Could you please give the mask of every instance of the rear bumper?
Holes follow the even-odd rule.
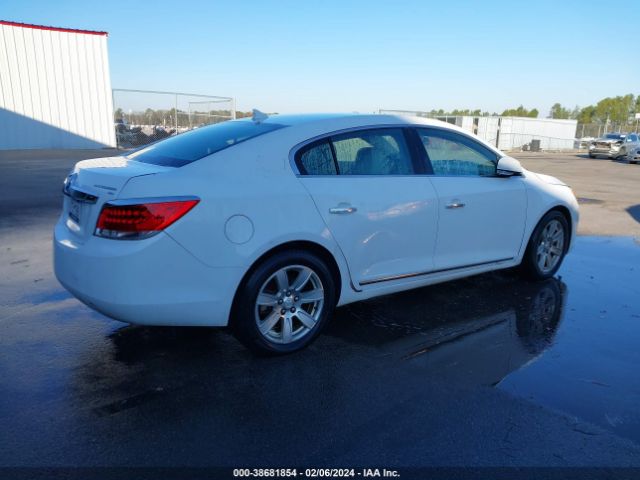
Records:
[[[81,243],[60,220],[54,230],[54,271],[59,282],[77,298],[92,308],[112,318],[133,324],[188,326],[227,326],[233,295],[243,273],[240,268],[214,268],[203,264],[165,233],[143,240],[136,241],[114,240],[92,237]]]

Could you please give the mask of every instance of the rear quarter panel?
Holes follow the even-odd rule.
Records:
[[[332,254],[340,269],[343,291],[349,288],[350,282],[345,261],[337,245],[316,209],[312,199],[293,173],[288,160],[289,144],[274,134],[248,141],[167,173],[131,179],[121,192],[119,198],[131,198],[178,195],[196,195],[202,201],[190,212],[165,231],[201,262],[212,267],[242,267],[246,271],[258,258],[271,249],[286,242],[306,240],[321,245]],[[233,216],[245,216],[249,221],[253,232],[249,239],[234,243],[228,237],[227,222]]]

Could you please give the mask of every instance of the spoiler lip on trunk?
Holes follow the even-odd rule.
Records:
[[[94,204],[96,203],[99,197],[88,192],[84,191],[73,185],[74,182],[78,174],[74,173],[66,178],[63,185],[62,192],[65,195],[75,200],[83,203]]]

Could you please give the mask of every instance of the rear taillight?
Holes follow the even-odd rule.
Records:
[[[98,219],[95,231],[95,236],[117,239],[138,239],[147,238],[160,232],[175,222],[187,213],[198,203],[199,199],[189,197],[188,199],[167,201],[149,201],[142,203],[128,203],[121,201],[107,203],[103,206]]]

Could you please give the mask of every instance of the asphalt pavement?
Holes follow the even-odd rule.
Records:
[[[542,283],[525,282],[512,272],[493,273],[340,307],[326,332],[305,351],[284,357],[259,359],[247,351],[224,329],[139,327],[123,324],[92,311],[69,295],[54,279],[51,263],[51,232],[59,211],[61,182],[76,158],[38,159],[0,159],[0,442],[0,476],[26,478],[51,468],[84,467],[360,467],[455,467],[583,467],[583,477],[610,478],[640,474],[639,470],[618,470],[623,467],[640,468],[640,348],[640,245],[631,237],[580,236],[556,278]],[[82,473],[88,479],[96,471]]]

